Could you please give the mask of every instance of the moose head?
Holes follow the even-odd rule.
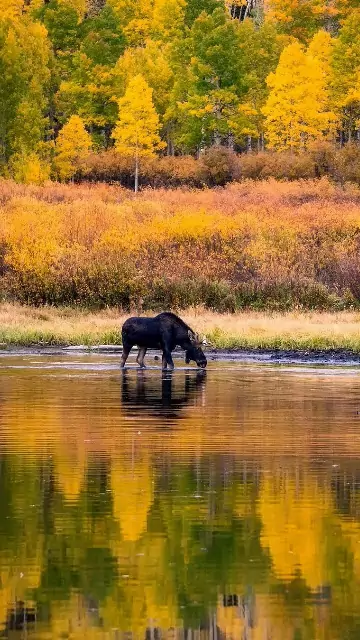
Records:
[[[207,344],[205,336],[202,340],[197,333],[196,335],[193,331],[189,330],[188,335],[191,345],[186,351],[185,358],[186,364],[189,364],[191,360],[196,362],[197,366],[204,368],[207,366],[207,360],[204,353],[202,347]]]

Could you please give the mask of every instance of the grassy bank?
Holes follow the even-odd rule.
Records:
[[[360,308],[360,190],[355,186],[338,187],[323,179],[287,183],[274,181],[234,183],[223,189],[203,190],[147,190],[137,196],[114,186],[64,185],[50,184],[43,187],[27,187],[0,180],[0,295],[3,299],[27,304],[100,308],[119,306],[126,310],[133,308],[148,310],[169,308],[182,309],[200,306],[217,312],[237,312],[244,309],[282,311],[295,309],[336,310]]]
[[[266,348],[300,350],[319,349],[323,350],[338,349],[351,350],[360,353],[360,313],[352,312],[323,313],[307,312],[272,313],[254,312],[244,312],[233,314],[221,314],[200,309],[187,309],[181,315],[195,330],[204,335],[213,347],[226,349],[247,348]],[[32,345],[36,344],[75,345],[121,344],[120,326],[129,314],[121,314],[115,309],[103,310],[96,313],[68,308],[54,308],[48,307],[34,308],[12,304],[1,304],[0,309],[0,342],[4,345]]]

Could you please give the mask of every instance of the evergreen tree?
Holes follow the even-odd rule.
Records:
[[[116,103],[114,99],[114,88],[113,67],[116,61],[123,52],[125,47],[125,39],[120,27],[119,21],[112,8],[106,6],[99,14],[83,22],[80,28],[80,42],[79,51],[72,55],[70,72],[60,83],[56,96],[56,108],[61,114],[62,123],[74,113],[78,113],[83,119],[86,125],[90,127],[99,146],[108,146],[110,132],[115,123],[117,114]]]
[[[130,82],[123,98],[119,99],[119,118],[113,133],[113,137],[115,141],[115,146],[118,152],[125,155],[129,155],[135,159],[135,192],[139,191],[138,190],[139,159],[146,156],[151,157],[155,152],[165,146],[161,141],[159,135],[159,119],[154,107],[152,99],[152,90],[140,74],[133,78]]]
[[[185,45],[185,53],[188,59],[188,65],[183,61],[177,64],[177,73],[173,101],[173,108],[169,110],[168,117],[177,122],[177,143],[189,150],[201,149],[207,145],[220,142],[230,133],[229,118],[235,112],[240,98],[246,91],[245,77],[242,66],[242,61],[239,51],[240,40],[239,35],[239,23],[231,19],[224,9],[218,8],[210,15],[203,13],[194,22]]]
[[[239,50],[245,82],[248,88],[240,103],[237,111],[232,118],[230,125],[236,140],[243,142],[246,135],[248,149],[252,148],[252,137],[257,140],[258,148],[262,148],[264,143],[263,137],[264,133],[264,117],[262,109],[267,99],[269,91],[266,81],[267,76],[276,69],[282,49],[288,44],[288,37],[278,34],[277,30],[273,24],[267,22],[257,28],[252,20],[245,20],[239,26]]]

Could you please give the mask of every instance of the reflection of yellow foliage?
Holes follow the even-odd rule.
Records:
[[[153,488],[150,462],[146,457],[139,461],[135,461],[133,465],[129,464],[124,464],[118,459],[114,460],[111,469],[111,484],[114,506],[114,515],[120,524],[122,535],[126,541],[136,541],[146,529],[147,515],[153,501]]]
[[[81,450],[76,458],[72,455],[72,451],[70,457],[61,456],[56,456],[54,463],[56,477],[58,485],[67,501],[75,501],[79,496],[83,484],[86,465],[86,458],[84,450]]]
[[[176,627],[178,623],[177,595],[172,575],[168,568],[167,541],[165,536],[153,534],[146,532],[138,542],[117,541],[111,540],[111,547],[118,560],[119,580],[118,589],[107,598],[101,608],[101,617],[113,628],[118,628],[127,632],[131,631],[135,638],[144,638],[146,628],[151,626],[159,627],[163,630]]]
[[[269,548],[275,572],[278,577],[290,581],[299,570],[310,588],[314,589],[326,582],[326,567],[324,559],[323,544],[324,539],[323,518],[331,509],[331,503],[330,492],[316,485],[309,476],[298,488],[293,478],[284,478],[281,484],[272,477],[264,479],[261,486],[259,501],[259,512],[263,525],[261,540],[263,546]]]

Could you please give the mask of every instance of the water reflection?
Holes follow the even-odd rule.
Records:
[[[160,371],[106,373],[80,372],[47,370],[3,372],[0,364],[0,637],[21,638],[120,638],[247,639],[354,639],[360,636],[360,472],[357,404],[360,386],[358,378],[293,377],[285,373],[216,368],[206,373],[177,371],[162,377]]]
[[[175,386],[174,379],[174,372],[170,371],[151,373],[141,370],[137,371],[134,376],[125,368],[122,373],[121,386],[121,399],[123,411],[131,415],[139,415],[146,414],[161,417],[165,419],[181,417],[182,409],[199,397],[205,389],[206,377],[206,370],[199,370],[191,373],[186,372],[183,379],[183,383],[180,388]]]

